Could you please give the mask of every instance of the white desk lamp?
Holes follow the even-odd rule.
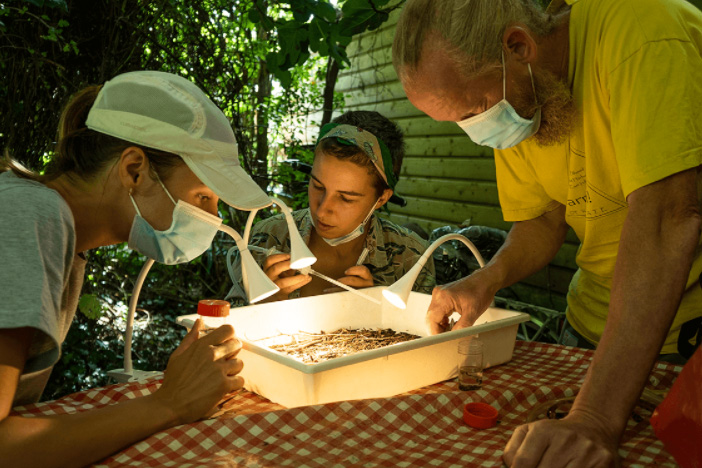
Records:
[[[218,229],[234,238],[241,253],[242,277],[246,294],[250,303],[254,303],[276,293],[280,289],[271,281],[254,260],[243,239],[233,228],[222,224]],[[131,347],[132,349],[133,324],[136,307],[141,289],[148,273],[154,263],[154,259],[147,259],[138,276],[130,300],[125,333],[124,368],[108,371],[108,375],[118,382],[136,381],[160,374],[156,371],[143,371],[133,369]],[[255,215],[251,213],[250,220]]]
[[[417,262],[405,275],[390,286],[382,291],[384,297],[394,306],[402,309],[406,309],[409,296],[415,281],[430,256],[437,247],[447,241],[452,240],[459,240],[468,247],[475,256],[481,268],[485,266],[485,262],[482,256],[473,243],[463,236],[458,234],[447,234],[434,241],[419,259]]]
[[[276,205],[280,207],[286,219],[289,231],[291,254],[290,265],[292,269],[298,270],[310,266],[315,263],[317,259],[305,243],[296,226],[290,209],[282,200],[270,196],[270,200]]]

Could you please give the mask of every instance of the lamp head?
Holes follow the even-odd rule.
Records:
[[[422,256],[416,264],[402,277],[390,286],[382,291],[383,296],[392,304],[396,307],[403,309],[406,309],[410,293],[415,282],[427,259],[425,256]]]
[[[315,263],[317,259],[305,243],[296,226],[290,210],[283,201],[274,197],[270,197],[271,201],[275,204],[280,207],[283,214],[286,220],[289,232],[291,252],[291,268],[297,270],[310,266]]]
[[[241,256],[242,280],[245,292],[250,303],[252,304],[262,300],[278,292],[281,289],[264,273],[256,262],[248,249],[239,252]]]
[[[250,303],[254,303],[266,298],[278,292],[281,289],[272,281],[268,277],[257,264],[243,239],[238,232],[229,226],[222,224],[218,229],[232,237],[235,241],[239,250],[241,258],[241,274],[245,292]]]
[[[405,309],[413,285],[421,270],[434,250],[441,244],[450,240],[458,240],[468,247],[475,256],[481,268],[485,266],[485,262],[481,254],[471,241],[459,234],[451,233],[443,236],[434,241],[421,256],[417,262],[405,275],[390,286],[382,291],[385,298],[394,305],[400,308]]]
[[[290,265],[291,269],[298,270],[310,266],[315,263],[317,259],[305,243],[291,218],[288,221],[290,235],[291,253]]]

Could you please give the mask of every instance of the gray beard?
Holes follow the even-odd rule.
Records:
[[[541,107],[541,121],[538,132],[532,137],[537,144],[544,147],[557,145],[566,141],[572,132],[577,121],[577,109],[572,95],[567,85],[558,79],[550,72],[541,71],[534,73],[536,92],[536,103],[535,103],[531,86],[515,100],[514,106],[520,115],[533,116],[537,108]]]

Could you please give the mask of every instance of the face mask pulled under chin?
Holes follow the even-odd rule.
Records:
[[[133,222],[128,242],[130,248],[160,263],[171,265],[188,262],[198,257],[209,248],[222,222],[221,218],[210,214],[179,199],[174,209],[172,224],[168,230],[162,231],[156,230],[143,218],[138,210]]]
[[[324,241],[329,245],[333,247],[349,242],[357,238],[362,235],[365,231],[365,227],[368,221],[374,212],[376,207],[377,203],[380,199],[379,199],[372,205],[371,209],[361,224],[356,228],[354,230],[343,236],[331,239],[323,238]]]

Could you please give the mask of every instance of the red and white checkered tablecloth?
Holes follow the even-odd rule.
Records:
[[[506,364],[486,370],[481,391],[460,392],[455,381],[444,382],[391,398],[351,401],[289,409],[284,408],[250,392],[242,391],[225,405],[226,412],[217,418],[179,426],[155,434],[94,465],[100,467],[134,466],[139,467],[299,467],[500,467],[503,450],[516,426],[525,422],[529,413],[536,405],[555,398],[572,396],[582,383],[592,355],[592,351],[540,343],[517,342],[512,360]],[[159,380],[144,383],[120,384],[77,393],[57,400],[15,409],[18,414],[28,416],[80,412],[147,394],[158,388]],[[648,413],[638,408],[629,422],[620,451],[624,466],[676,467],[675,462],[656,438],[648,422]],[[469,401],[484,401],[499,410],[499,423],[486,431],[473,429],[462,423],[462,406]],[[682,367],[657,362],[650,376],[648,388],[658,392],[667,391]]]

